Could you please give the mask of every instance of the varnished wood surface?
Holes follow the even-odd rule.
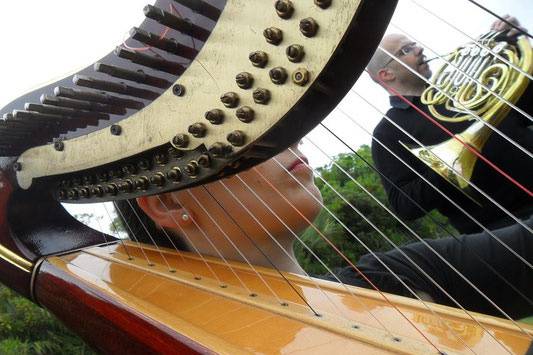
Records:
[[[119,303],[117,299],[109,294],[79,279],[50,263],[44,261],[36,281],[36,297],[41,301],[43,306],[50,310],[70,328],[74,330],[89,344],[95,349],[107,354],[158,354],[162,353],[171,354],[208,354],[212,352],[191,340],[178,334],[156,321],[137,311]]]
[[[405,319],[376,292],[355,287],[344,288],[337,284],[320,280],[311,281],[298,275],[286,274],[295,287],[323,317],[314,317],[299,298],[274,271],[262,268],[257,268],[263,278],[288,306],[283,306],[273,297],[254,271],[238,263],[231,264],[235,272],[258,297],[250,297],[229,268],[220,261],[209,259],[209,265],[226,287],[222,288],[204,262],[193,255],[165,250],[164,254],[169,264],[177,271],[171,273],[157,250],[144,247],[144,251],[154,266],[149,266],[140,249],[131,243],[127,248],[134,260],[129,260],[122,246],[98,247],[60,257],[49,258],[43,270],[46,274],[37,277],[37,298],[39,302],[56,313],[74,329],[87,336],[106,333],[116,327],[115,333],[133,335],[132,351],[153,347],[148,329],[152,326],[166,338],[178,334],[201,345],[200,349],[230,354],[241,353],[354,353],[368,354],[393,352],[414,353],[438,353],[410,323],[414,324],[436,347],[448,354],[463,353],[495,354],[504,353],[524,354],[531,342],[533,328],[521,323],[528,334],[522,332],[510,322],[498,318],[472,313],[479,325],[461,311],[448,307],[430,304],[431,312],[419,301],[392,295],[386,296],[409,320]],[[94,322],[72,321],[81,310],[86,313],[89,309],[99,317],[112,315],[102,326]],[[136,323],[130,330],[113,315],[117,306],[120,310],[119,314],[135,309],[135,316],[121,315]],[[85,305],[68,306],[65,301],[58,301],[62,296],[61,288],[67,288],[69,301],[80,298]],[[386,333],[376,319],[380,320],[391,333]],[[147,344],[143,344],[143,335],[148,337]]]

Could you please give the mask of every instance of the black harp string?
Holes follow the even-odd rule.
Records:
[[[366,165],[389,183],[396,190],[405,197],[421,211],[436,225],[443,231],[457,242],[464,244],[463,240],[459,239],[457,235],[444,225],[435,219],[430,213],[408,194],[371,163],[360,154],[352,147],[344,141],[328,127],[321,123],[320,125],[325,129],[356,156]],[[508,286],[515,291],[518,295],[532,306],[533,306],[533,301],[519,290],[512,284],[487,262],[476,252],[470,248],[468,250],[475,258],[492,272],[496,276]],[[350,175],[352,179],[354,177]]]
[[[475,184],[470,180],[466,180],[463,175],[437,155],[432,152],[429,148],[400,126],[395,122],[385,113],[359,93],[353,89],[349,90],[359,97],[369,105],[375,109],[378,113],[382,115],[384,119],[403,133],[421,147],[426,149],[436,158],[460,177],[470,186],[478,192],[498,208],[526,230],[533,234],[533,230],[517,217]],[[360,124],[343,110],[339,107],[336,109],[357,125],[360,126]],[[397,154],[393,154],[398,160],[400,159]],[[372,133],[366,132],[372,137]],[[533,265],[529,265],[533,270]],[[474,223],[478,223],[477,219]],[[412,167],[408,166],[411,170]],[[403,164],[407,165],[409,164],[405,163]]]
[[[437,187],[421,174],[412,167],[376,137],[359,123],[346,113],[340,108],[336,109],[349,119],[362,130],[370,136],[372,140],[379,144],[405,166],[409,169],[430,186],[437,192],[453,205],[473,222],[486,232],[505,248],[530,268],[533,270],[533,266],[519,254],[500,240],[497,236],[463,208],[458,203],[454,201]],[[379,111],[379,109],[375,108]]]
[[[267,254],[262,249],[256,242],[253,238],[248,235],[240,225],[234,218],[222,205],[208,189],[204,184],[203,188],[219,206],[226,215],[231,219],[234,224],[253,245],[263,256],[272,267],[275,270],[297,295],[307,306],[312,312],[315,316],[319,317],[320,315],[298,291],[295,287],[286,277],[279,269]],[[284,305],[283,301],[281,304]]]
[[[415,240],[421,243],[427,248],[436,256],[448,267],[494,307],[506,318],[517,326],[524,334],[528,335],[526,331],[521,328],[505,311],[490,298],[483,293],[474,283],[465,276],[430,245],[424,239],[388,208],[376,197],[366,189],[363,185],[353,178],[328,155],[311,140],[312,139],[306,138],[312,145],[323,154],[339,169],[378,204],[391,216],[399,222],[413,236]],[[348,205],[381,235],[393,248],[399,252],[419,271],[434,285],[442,292],[468,316],[475,321],[473,316],[441,285],[428,274],[423,269],[383,232],[377,227],[361,212],[343,196],[316,171],[316,176],[320,179]],[[298,155],[289,148],[289,149],[298,159]],[[310,168],[306,162],[301,162]]]
[[[528,33],[530,32],[528,32],[522,28],[516,25],[504,18],[500,16],[486,7],[474,0],[466,0],[468,1],[484,11],[488,13],[501,21],[505,23],[522,34],[528,37],[533,39],[533,36]]]
[[[321,265],[338,281],[340,285],[356,299],[359,303],[376,321],[376,322],[382,326],[384,330],[388,332],[390,336],[393,336],[391,332],[386,328],[382,322],[377,319],[368,308],[369,307],[360,300],[355,295],[331,270],[320,258],[320,257],[309,248],[301,239],[296,232],[291,229],[283,220],[243,179],[238,175],[235,176],[246,189],[252,193],[257,200],[291,233],[295,238],[299,242],[308,250],[309,250]],[[351,323],[351,321],[329,296],[324,291],[316,281],[311,277],[307,271],[303,269],[295,258],[288,253],[270,233],[267,233],[274,242],[297,267],[302,269],[304,275],[313,285],[333,306],[341,316]],[[260,223],[255,215],[258,224],[263,230],[267,231],[267,229],[264,225]],[[257,173],[257,170],[254,166],[253,170]],[[227,186],[224,185],[225,189],[228,190]],[[243,206],[245,205],[241,202],[238,202]],[[246,209],[251,213],[249,208]]]
[[[114,202],[114,206],[116,210],[125,224],[127,229],[131,232],[129,233],[128,233],[133,240],[134,240],[141,251],[148,264],[149,265],[153,264],[150,260],[145,252],[143,247],[139,240],[135,234],[129,223],[118,204]]]
[[[474,38],[463,31],[456,26],[422,5],[416,0],[408,0],[412,3],[440,21],[444,23],[451,28],[460,33],[474,42],[478,47],[486,50],[497,58],[501,60],[508,65],[528,78],[528,79],[533,80],[533,76],[515,65],[511,63],[505,58],[491,49],[481,43],[478,43]]]
[[[363,301],[358,299],[360,298],[342,282],[339,278],[320,258],[296,233],[286,226],[306,250],[310,251],[312,254],[325,268],[350,295],[361,304],[370,315],[392,336],[391,331],[377,318]],[[253,168],[256,174],[262,178],[273,190],[299,214],[302,215],[302,212],[298,210],[295,205],[286,198],[281,192],[272,185],[268,179],[255,168]],[[438,316],[415,292],[414,297],[419,299],[424,305],[439,321],[442,324],[448,328],[452,334],[468,348],[470,348],[440,316]],[[312,221],[308,221],[309,227],[319,232],[318,228]],[[286,225],[282,220],[275,212],[271,211],[276,217],[281,222]],[[268,209],[268,204],[258,197],[258,198]],[[290,175],[290,179],[296,180],[296,177]],[[248,189],[253,192],[251,188],[247,186]],[[385,302],[389,302],[386,298]]]
[[[497,93],[461,68],[454,63],[446,59],[445,58],[451,53],[441,56],[433,49],[429,46],[416,38],[411,34],[406,31],[399,26],[392,22],[391,21],[390,25],[401,32],[405,35],[410,38],[414,41],[420,44],[426,49],[430,50],[434,55],[439,55],[433,59],[439,58],[448,65],[452,67],[487,91],[493,96],[526,118],[533,123],[533,117],[529,114],[514,104]]]
[[[528,156],[529,158],[533,159],[533,153],[529,151],[493,125],[484,120],[478,114],[473,111],[469,109],[463,104],[453,99],[451,95],[445,92],[441,89],[435,86],[434,87],[437,91],[445,96],[449,99],[458,103],[459,103],[460,108],[470,115],[478,122],[489,128],[494,132]],[[380,45],[377,49],[382,51],[395,61],[406,69],[410,72],[415,75],[426,83],[431,86],[432,84],[429,79],[426,78],[412,68],[406,64],[402,62],[398,56],[392,53]]]

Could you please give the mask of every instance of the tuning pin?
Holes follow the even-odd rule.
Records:
[[[181,75],[186,70],[181,64],[152,56],[135,51],[126,49],[118,46],[114,53],[121,58],[129,60],[134,63],[148,67],[157,70],[169,73],[175,75]]]
[[[176,2],[214,21],[217,21],[221,13],[219,9],[212,5],[202,0],[173,0]]]
[[[102,63],[96,63],[94,66],[94,70],[114,77],[127,80],[136,82],[142,84],[159,88],[165,89],[171,86],[171,82],[165,79],[146,74],[143,70],[139,70],[135,71],[122,68],[115,66],[109,65]]]
[[[144,13],[146,17],[153,19],[161,24],[187,35],[205,42],[208,38],[210,34],[210,31],[196,25],[187,20],[174,15],[164,10],[151,5],[147,5],[144,9]]]
[[[160,94],[152,91],[128,85],[124,83],[120,82],[105,81],[81,75],[75,75],[72,82],[76,85],[90,88],[98,90],[105,91],[113,92],[124,95],[136,97],[148,100],[154,100],[160,96]]]

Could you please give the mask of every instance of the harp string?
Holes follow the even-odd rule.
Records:
[[[522,34],[527,36],[533,39],[533,38],[528,32],[512,23],[497,14],[486,7],[478,3],[477,1],[473,0],[466,0],[468,1],[481,9],[495,17],[501,21],[505,22],[508,25]]]
[[[296,211],[301,217],[305,219],[309,226],[314,229],[329,246],[345,261],[350,259],[332,243],[330,239],[325,236],[322,231],[300,211],[293,203],[288,200],[286,196],[269,181],[264,175],[259,172],[259,170],[254,168],[255,173],[259,175],[282,199],[290,205],[292,209]],[[454,337],[460,341],[473,352],[471,348],[464,342],[448,324],[429,307],[425,301],[421,299],[419,295],[414,292],[413,296],[419,300],[437,319],[444,326],[451,332]],[[390,303],[379,288],[370,281],[363,272],[358,269],[354,264],[353,266],[354,270],[358,273],[377,291],[382,295],[386,302]],[[358,297],[350,290],[346,286],[330,268],[326,267],[328,271],[350,294],[353,298],[358,300]],[[368,309],[367,311],[375,320],[379,322],[386,331],[390,332],[384,324]],[[301,238],[297,237],[298,241],[308,250],[314,255],[316,255],[312,250]],[[317,255],[317,259],[324,265],[325,265]],[[291,176],[292,179],[296,180],[295,176]],[[364,302],[359,301],[361,305]]]
[[[533,196],[532,192],[515,180],[474,148],[467,144],[460,138],[459,138],[441,124],[427,114],[422,111],[402,95],[400,94],[393,88],[378,78],[376,78],[387,90],[395,96],[397,96],[414,109],[421,115],[439,128],[451,137],[459,142],[467,149],[515,185],[531,196]],[[529,157],[533,159],[533,154],[491,124],[485,121],[474,112],[464,106],[463,104],[459,103],[459,105],[477,121],[489,128],[521,151]],[[397,62],[412,73],[431,86],[431,82],[404,63],[396,56],[381,46],[377,47]],[[451,96],[439,88],[435,87],[437,91],[441,93],[449,99],[454,100]]]
[[[274,157],[273,160],[297,182],[322,208],[324,210],[330,215],[357,241],[385,268],[403,285],[412,293],[414,297],[420,300],[420,296],[417,295],[415,291],[411,288],[392,270],[376,255],[374,251],[370,248],[352,231],[321,201],[317,198],[302,184]],[[318,233],[335,251],[339,255],[376,291],[380,294],[383,299],[390,305],[426,340],[438,351],[440,352],[436,346],[426,336],[397,306],[392,303],[389,299],[363,272],[330,241],[323,233]],[[309,221],[309,226],[313,223]]]
[[[144,230],[147,234],[160,255],[168,268],[169,272],[173,272],[173,270],[170,265],[167,259],[164,255],[156,241],[153,237],[152,234],[141,219],[138,213],[133,206],[130,200],[126,200],[137,219],[140,223]],[[149,264],[149,266],[154,266],[154,264]]]
[[[406,31],[399,26],[392,22],[390,25],[414,41],[421,44],[424,48],[430,50],[433,54],[439,56],[434,58],[440,58],[443,62],[452,67],[490,93],[490,94],[506,104],[508,106],[525,117],[530,121],[533,122],[533,117],[523,110],[511,102],[500,95],[471,75],[454,63],[446,59],[446,56],[451,53],[441,56],[434,50],[429,46],[416,38],[411,34]]]
[[[346,113],[338,106],[337,110],[350,120],[362,130],[370,136],[372,140],[377,143],[386,150],[405,166],[409,169],[453,205],[473,222],[489,235],[507,250],[529,267],[529,268],[533,270],[533,265],[525,259],[513,249],[508,246],[490,230],[469,213],[457,203],[448,196],[421,174],[412,167],[376,137],[359,123]],[[520,221],[520,225],[529,231],[530,229]],[[359,97],[366,101],[362,96]],[[369,104],[374,107],[370,102]]]
[[[431,220],[433,224],[437,225],[440,229],[459,243],[464,244],[464,241],[460,239],[444,225],[438,221],[423,207],[408,194],[391,180],[383,173],[361,155],[326,126],[321,123],[320,125],[339,141],[366,165],[378,174],[389,183],[400,193],[405,197],[424,213],[426,217]],[[533,306],[533,301],[519,290],[488,263],[476,252],[472,248],[468,248],[468,251],[481,263],[487,268],[503,282],[512,289],[522,298],[532,306]]]
[[[113,228],[113,233],[116,234],[116,237],[121,245],[121,246],[125,251],[128,257],[128,260],[133,260],[133,258],[125,244],[123,240],[123,237],[121,236],[113,218],[112,218],[110,213],[106,205],[106,203],[101,204],[105,211],[110,221],[110,224]]]
[[[312,312],[315,316],[320,317],[320,315],[308,301],[298,291],[295,287],[286,277],[279,269],[272,260],[256,242],[248,234],[233,217],[222,205],[209,190],[204,184],[203,188],[219,206],[230,219],[233,223],[264,257],[267,261],[276,271],[282,278],[286,283],[294,292],[307,306]],[[242,207],[254,220],[259,226],[264,227],[255,216],[249,210],[221,180],[218,182],[223,186],[225,190],[229,192],[233,199],[239,203]],[[271,236],[274,241],[277,242],[268,229],[263,228],[266,233]],[[279,301],[282,306],[287,306],[287,303]],[[281,245],[277,245],[281,248],[284,249]]]
[[[502,315],[513,323],[520,330],[526,335],[532,337],[519,325],[500,307],[489,297],[482,292],[478,287],[430,245],[417,233],[387,207],[376,197],[332,159],[332,158],[321,149],[311,140],[307,138],[310,143],[325,156],[353,182],[379,205],[383,209],[413,235],[414,239],[421,243],[444,263],[448,267],[462,279],[480,295],[498,310]],[[458,301],[441,285],[433,278],[419,265],[410,257],[406,253],[359,210],[351,203],[317,172],[314,174],[329,187],[333,191],[353,210],[359,215],[391,245],[396,250],[401,254],[419,271],[433,284],[440,290],[469,317],[481,327],[488,332],[484,326],[480,323],[466,310],[462,304]],[[301,160],[304,165],[309,166],[305,161]],[[289,149],[298,159],[298,156],[289,148]]]
[[[153,265],[153,264],[148,257],[142,246],[142,245],[139,241],[139,240],[135,235],[134,231],[131,227],[130,223],[129,223],[120,207],[117,203],[114,203],[115,208],[123,221],[124,221],[126,227],[130,232],[129,234],[134,241],[140,249],[148,265]]]
[[[226,240],[237,252],[243,260],[247,263],[250,268],[256,275],[259,279],[267,288],[271,294],[279,300],[279,296],[278,298],[277,295],[266,281],[252,264],[242,251],[239,248],[231,239],[228,235],[216,220],[217,219],[213,218],[203,205],[190,190],[187,190],[188,194],[194,199],[196,203],[210,220],[217,228],[222,234]],[[247,287],[245,287],[249,294],[254,293]]]
[[[236,176],[243,186],[245,186],[264,207],[286,228],[301,245],[313,255],[316,259],[336,280],[365,310],[384,330],[388,332],[391,337],[393,336],[392,332],[371,312],[367,304],[366,304],[349,289],[325,263],[298,235],[295,231],[288,226],[279,215],[239,176]],[[350,322],[352,321],[346,316],[322,289],[319,284],[315,282],[311,276],[302,268],[307,279],[311,281],[318,290],[323,294],[339,313],[344,318]],[[254,167],[253,169],[255,173],[261,176],[269,186],[273,188],[277,193],[281,193],[271,184],[271,182],[267,179]],[[299,267],[300,267],[299,263],[291,255],[287,253],[285,249],[281,248],[290,259],[294,263]],[[289,204],[290,202],[281,194],[281,197]],[[266,229],[262,224],[261,228]],[[300,211],[296,211],[301,215]]]
[[[531,80],[533,80],[533,76],[520,68],[513,63],[510,62],[505,58],[488,47],[483,44],[477,43],[476,39],[466,33],[453,24],[446,20],[441,16],[438,15],[434,12],[425,7],[418,2],[418,0],[408,0],[429,14],[444,23],[469,39],[475,43],[479,48],[484,49],[488,51],[494,56],[502,61]]]
[[[156,195],[158,200],[172,220],[175,226],[179,229],[180,235],[184,237],[187,241],[190,246],[191,246],[210,272],[219,285],[225,285],[225,284],[207,261],[198,248],[192,240],[192,239],[182,226],[179,223],[175,218],[172,212],[168,206],[164,202],[159,195]],[[218,252],[218,248],[214,247],[214,251]],[[201,277],[197,275],[196,279],[200,279]],[[179,202],[176,200],[178,204]],[[227,264],[227,260],[225,263]]]
[[[431,152],[431,150],[425,145],[391,119],[387,115],[359,93],[353,89],[351,91],[382,115],[384,119],[394,126],[417,144],[426,149],[436,158],[453,171],[473,188],[503,212],[528,231],[533,234],[533,230],[513,214],[470,180],[466,180],[460,172],[459,172],[438,156]],[[353,118],[349,115],[338,106],[339,113],[340,112],[354,123],[360,127],[362,126]],[[395,158],[401,161],[412,170],[414,171],[412,167],[399,158],[397,154],[392,154]],[[362,129],[366,132],[374,139],[373,135],[367,129]],[[390,152],[390,150],[387,146],[386,150]],[[455,203],[453,204],[460,208]],[[445,195],[442,191],[441,194]],[[475,223],[478,223],[476,219]]]
[[[250,289],[247,286],[241,278],[240,278],[235,270],[220,251],[220,250],[211,239],[209,235],[205,232],[203,228],[200,227],[198,223],[194,218],[190,217],[191,221],[200,232],[205,239],[219,257],[230,270],[233,275],[239,282],[244,289],[249,293],[251,293]],[[174,196],[175,201],[180,205],[183,206],[183,205],[180,201],[177,196]],[[220,286],[225,288],[230,283],[227,283]]]
[[[103,232],[103,229],[99,218],[97,216],[95,219],[97,222],[99,229],[104,241],[104,245],[105,245],[107,249],[109,254],[113,254],[115,253],[111,250],[110,245],[113,242],[108,241],[107,236],[106,238],[106,233]]]

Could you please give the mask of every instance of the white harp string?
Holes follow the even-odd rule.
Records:
[[[128,260],[133,260],[133,258],[125,244],[121,235],[118,228],[117,227],[106,205],[106,203],[103,203],[102,205],[107,215],[114,230],[113,233],[117,235],[116,237],[128,256]]]
[[[474,38],[463,31],[456,26],[422,5],[418,1],[412,0],[408,0],[412,3],[439,20],[471,40],[480,48],[484,49],[488,51],[493,55],[520,73],[528,78],[528,79],[533,80],[533,76],[515,65],[511,63],[505,58],[486,46],[477,42]]]
[[[339,279],[339,278],[321,259],[298,235],[287,226],[286,226],[302,246],[312,254],[319,262],[352,297],[360,303],[363,307],[388,333],[392,335],[390,331],[377,317],[359,297]],[[298,213],[301,214],[294,204],[287,199],[281,192],[273,187],[269,182],[266,177],[255,168],[252,169],[266,182],[271,186],[274,191]],[[471,349],[456,333],[453,329],[449,327],[447,323],[430,308],[426,307],[437,319],[442,324],[451,332],[453,336],[463,343],[467,348]],[[312,221],[308,221],[309,227],[313,228],[318,233],[322,233]],[[285,225],[285,224],[279,216],[272,211],[276,218]],[[269,206],[261,199],[261,202],[267,207]],[[297,179],[293,176],[291,176],[292,179]]]
[[[249,236],[247,232],[243,229],[233,216],[228,212],[209,190],[208,188],[204,186],[204,190],[211,196],[220,207],[226,215],[232,220],[234,224],[246,237],[265,258],[269,264],[270,264],[289,286],[314,314],[316,316],[321,316],[316,311],[314,307],[307,301],[287,278],[283,273],[275,264],[272,260],[259,245],[255,242],[253,238]],[[255,221],[255,216],[249,212],[239,199],[235,196],[231,190],[227,188],[225,184],[220,180],[217,181],[232,195],[233,199],[239,203],[248,213]],[[289,304],[286,302],[279,301],[282,306],[286,306]],[[269,233],[267,228],[266,230],[268,234]]]
[[[169,271],[173,270],[168,262],[168,261],[159,247],[156,241],[153,237],[151,232],[148,229],[145,224],[141,219],[139,215],[133,206],[130,200],[126,200],[137,219],[140,223],[144,230],[147,234],[155,247],[161,256]],[[156,264],[149,264],[149,266],[153,266]]]
[[[271,158],[308,193],[310,197],[314,199],[336,222],[362,246],[366,249],[368,253],[374,257],[385,269],[405,287],[412,296],[423,304],[426,308],[430,308],[427,303],[422,299],[418,293],[405,283],[405,281],[398,275],[362,240],[339,218],[319,199],[310,192],[289,170],[275,158]],[[414,325],[405,314],[398,309],[385,295],[385,294],[378,289],[376,289],[388,304],[394,307],[402,317],[408,321],[429,343],[435,346],[430,340],[423,335],[423,332]]]
[[[501,245],[515,256],[530,268],[533,270],[533,265],[522,256],[503,242],[497,236],[463,208],[458,203],[454,201],[437,187],[395,153],[381,141],[375,137],[364,127],[339,107],[336,109],[350,120],[362,130],[368,134],[372,139],[386,150],[421,179],[430,186],[449,202],[453,205],[473,222],[479,226],[482,230],[486,232],[492,237]],[[520,225],[524,226],[525,229],[529,231],[531,229],[520,222]]]
[[[406,197],[431,220],[433,224],[437,225],[444,232],[457,242],[463,244],[463,241],[451,231],[429,214],[430,212],[413,199],[396,184],[374,166],[349,145],[345,142],[321,122],[320,126],[324,129],[346,147],[351,150],[354,154],[370,168],[386,180],[399,192]],[[533,306],[533,301],[529,297],[525,295],[512,284],[502,275],[483,259],[480,255],[470,248],[469,247],[469,252],[481,263],[486,266],[489,270],[503,282],[507,284],[511,288],[526,301]],[[331,157],[321,149],[317,148],[326,156],[331,160]],[[317,147],[316,143],[312,142],[307,136],[305,139]],[[343,172],[353,180],[355,179],[347,172]],[[376,197],[372,195],[373,200],[378,198]],[[340,165],[339,169],[344,170]],[[378,199],[377,203],[382,203]]]
[[[210,237],[198,223],[194,218],[190,217],[190,219],[195,226],[200,232],[204,238],[219,257],[229,269],[242,286],[248,293],[252,293],[252,292],[238,275],[233,266],[231,265],[213,242]],[[174,195],[174,199],[179,205],[184,206],[180,201],[176,195]],[[199,201],[194,197],[194,198],[198,205],[200,205]],[[229,282],[225,284],[220,286],[228,286]],[[190,191],[187,192],[191,195],[193,194]]]
[[[511,218],[518,224],[519,224],[526,230],[533,234],[533,230],[511,212],[504,207],[498,202],[475,184],[470,180],[465,179],[463,175],[458,171],[433,152],[425,145],[390,118],[386,113],[381,110],[362,95],[353,89],[351,91],[382,115],[385,120],[394,126],[421,147],[428,150],[432,155],[455,173],[462,179],[483,196]],[[337,110],[360,127],[361,126],[354,118],[350,116],[341,108],[337,106]],[[396,153],[392,155],[397,159],[400,160]],[[373,137],[372,133],[369,133],[365,128],[364,130]],[[414,169],[409,166],[412,171]],[[409,164],[405,163],[403,164],[407,165]]]
[[[104,233],[104,231],[102,227],[102,225],[98,216],[95,216],[95,219],[98,225],[100,233],[101,233],[103,238],[109,254],[114,254],[110,247],[110,244],[114,243],[107,240],[106,233]]]
[[[176,252],[177,255],[179,255],[184,265],[186,265],[188,263],[187,261],[175,244],[173,240],[168,233],[164,227],[159,224],[158,226],[167,239],[169,241]],[[194,277],[199,277],[199,275],[194,272],[192,268],[191,267],[190,273],[193,274]],[[176,271],[174,270],[173,270],[171,271]]]
[[[135,241],[137,245],[140,249],[142,253],[148,264],[148,265],[152,265],[153,264],[148,257],[144,250],[144,249],[138,239],[126,218],[121,209],[117,203],[114,203],[115,208],[120,216],[122,220],[125,224],[127,228],[130,232],[129,234],[133,240],[134,241]]]
[[[454,100],[452,96],[441,89],[435,86],[433,86],[437,91],[456,103],[466,112],[474,119],[481,124],[490,128],[494,132],[528,156],[529,158],[533,159],[533,153],[528,151],[528,150],[490,123],[484,120],[477,114],[458,101]],[[431,86],[432,84],[429,79],[426,78],[403,62],[402,62],[400,58],[386,49],[380,45],[377,49],[382,51],[399,64],[405,68],[410,72],[415,75],[426,83]]]
[[[447,54],[443,56],[439,56],[440,59],[448,65],[452,67],[487,91],[493,96],[503,102],[508,106],[526,118],[533,123],[533,117],[523,110],[484,84],[451,61],[446,59]],[[392,22],[391,21],[390,25],[401,32],[408,37],[414,41],[422,45],[424,48],[429,50],[436,55],[439,54],[429,46],[416,38],[411,34],[406,31],[399,26]]]
[[[253,194],[256,199],[262,203],[264,207],[268,209],[271,214],[290,232],[297,241],[311,253],[316,259],[337,281],[369,314],[384,330],[388,332],[390,336],[393,336],[389,329],[371,312],[368,306],[361,300],[343,283],[314,251],[306,245],[306,244],[287,224],[239,175],[236,175],[239,181]],[[327,299],[344,319],[350,322],[353,322],[343,311],[339,309],[335,302],[325,293],[318,283],[315,282],[308,272],[302,268],[305,276]],[[300,267],[298,261],[291,256],[285,249],[280,247],[280,248],[291,260],[299,269]],[[266,179],[254,166],[253,171],[266,181]],[[279,195],[285,199],[285,201],[289,203],[282,194]],[[265,227],[261,224],[261,228],[265,229]]]
[[[277,245],[280,249],[286,253],[285,248],[283,248],[275,238],[271,235],[270,231],[262,225],[255,215],[250,212],[250,211],[231,190],[226,185],[221,179],[219,182],[223,187],[232,197],[252,218],[269,236]],[[263,250],[262,250],[254,243],[259,250],[268,260],[275,268],[276,266],[270,259]],[[285,279],[290,286],[294,289],[294,288],[289,281]],[[316,315],[317,313],[312,306],[311,308]],[[303,298],[296,290],[294,291],[301,297],[299,298]],[[292,260],[291,256],[287,254],[291,260]],[[229,213],[228,210],[224,212]],[[281,274],[281,271],[277,271]]]
[[[187,233],[176,220],[173,214],[170,210],[166,205],[159,195],[156,195],[160,203],[165,209],[168,214],[173,221],[176,226],[179,230],[182,237],[185,238],[189,245],[193,248],[195,252],[203,262],[212,275],[216,279],[218,283],[222,285],[223,283],[219,277],[201,253]],[[200,277],[195,277],[198,279]]]
[[[518,329],[531,338],[532,337],[499,306],[490,298],[486,295],[469,279],[464,275],[429,244],[417,233],[387,207],[361,184],[348,173],[311,140],[306,138],[312,145],[323,154],[354,183],[379,205],[383,209],[396,220],[415,237],[417,241],[421,243],[470,286],[482,297],[493,306],[506,318],[514,324]],[[454,298],[446,289],[435,280],[394,242],[347,199],[339,192],[317,172],[313,170],[316,176],[322,181],[353,210],[362,218],[396,250],[401,254],[419,271],[454,303],[470,318],[487,332],[490,333],[487,329],[468,312],[461,303]],[[300,158],[290,147],[289,149],[298,160]],[[305,161],[301,160],[308,168],[312,169]]]
[[[275,292],[273,291],[265,280],[244,254],[232,240],[224,230],[219,224],[206,209],[194,195],[190,190],[186,190],[189,194],[195,201],[205,214],[217,228],[221,232],[224,237],[237,252],[243,260],[247,263],[250,268],[256,275],[260,280],[269,290],[275,296]],[[244,286],[250,295],[252,292],[245,284]]]
[[[500,240],[497,236],[480,222],[457,203],[454,201],[437,187],[421,174],[412,167],[383,143],[364,127],[339,107],[336,109],[350,120],[362,130],[368,134],[371,138],[386,150],[404,165],[430,186],[448,201],[451,203],[466,216],[497,241],[497,242],[514,255],[531,269],[533,270],[533,266],[519,254]]]

